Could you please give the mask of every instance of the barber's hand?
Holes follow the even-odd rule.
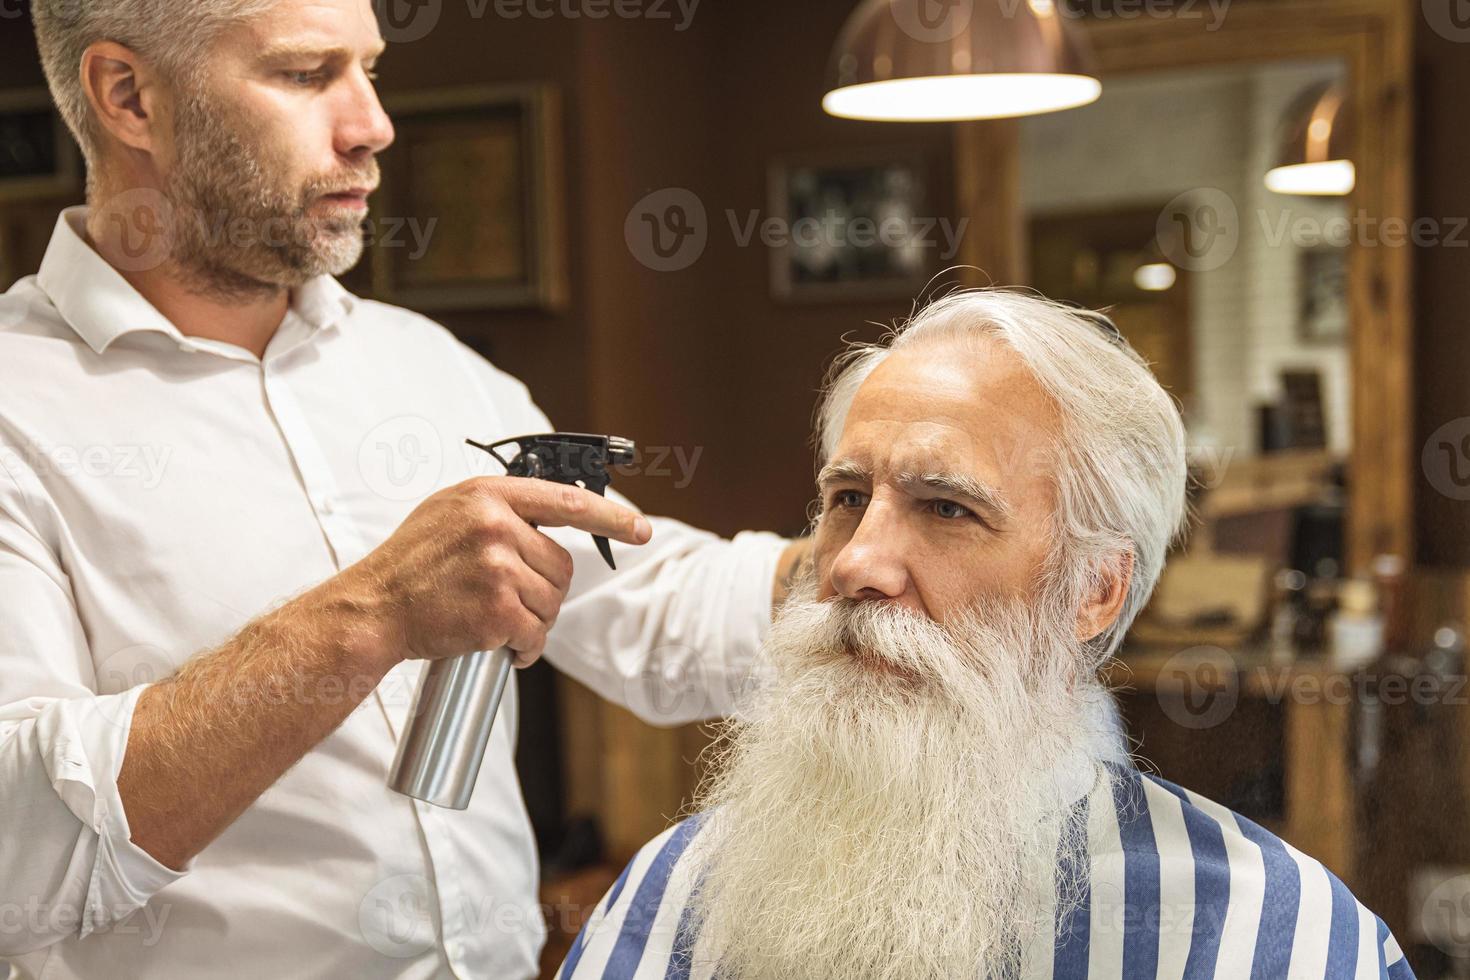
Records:
[[[644,544],[652,535],[650,524],[638,513],[581,488],[525,478],[480,476],[449,487],[425,499],[382,545],[328,583],[343,607],[366,612],[373,636],[369,643],[370,655],[384,657],[390,665],[404,659],[438,659],[507,646],[517,651],[516,666],[527,666],[539,657],[572,580],[573,564],[570,553],[532,526],[570,527],[628,544]]]

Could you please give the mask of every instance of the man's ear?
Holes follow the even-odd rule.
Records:
[[[1102,567],[1101,576],[1093,593],[1083,603],[1078,611],[1076,636],[1079,641],[1086,642],[1108,629],[1118,618],[1126,601],[1134,567],[1134,553],[1131,549]]]
[[[131,49],[112,41],[100,41],[89,46],[83,54],[81,64],[81,80],[92,110],[100,128],[127,147],[144,152],[155,152],[157,147],[161,87],[149,66]]]

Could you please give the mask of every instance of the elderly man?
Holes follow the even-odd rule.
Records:
[[[1406,977],[1412,974],[1388,929],[1318,863],[1232,811],[1123,762],[1087,707],[1101,696],[1095,674],[1148,598],[1186,514],[1185,436],[1175,404],[1107,319],[1016,293],[959,292],[930,306],[883,346],[859,348],[839,364],[820,412],[820,502],[814,563],[782,608],[764,647],[774,674],[726,732],[698,813],[651,842],[635,857],[591,917],[559,974],[565,980],[645,978],[936,980],[993,977]]]
[[[598,691],[664,724],[725,711],[765,632],[786,541],[754,532],[728,541],[580,489],[500,476],[464,438],[492,441],[551,428],[525,388],[423,316],[354,297],[335,281],[363,252],[361,225],[393,129],[372,84],[383,43],[370,0],[38,0],[30,6],[51,92],[88,160],[88,206],[62,212],[40,268],[0,298],[0,973],[32,977],[535,977],[544,932],[533,834],[514,771],[515,690],[507,694],[468,810],[444,812],[390,792],[385,784],[422,662],[510,645],[524,665],[541,653]],[[688,674],[709,682],[669,713],[646,679]],[[618,572],[605,568],[586,531],[618,539]]]

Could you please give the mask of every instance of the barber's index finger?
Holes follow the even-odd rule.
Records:
[[[519,516],[536,525],[547,527],[570,527],[628,544],[639,545],[647,542],[652,536],[651,524],[641,514],[583,488],[527,478],[510,477],[506,480],[514,487],[506,496],[506,501]]]

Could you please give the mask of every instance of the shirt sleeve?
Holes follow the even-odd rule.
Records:
[[[133,711],[144,686],[105,696],[96,693],[93,663],[68,580],[40,528],[28,518],[16,476],[0,464],[0,648],[0,906],[21,912],[0,919],[0,957],[18,955],[74,935],[83,937],[144,905],[154,893],[187,872],[169,870],[132,842],[116,780],[125,751]]]
[[[651,725],[670,726],[727,715],[751,680],[757,653],[770,625],[772,586],[781,553],[789,542],[774,533],[746,531],[728,540],[668,518],[651,518],[653,540],[638,548],[613,545],[617,571],[608,569],[588,534],[568,529],[549,529],[545,532],[572,554],[575,570],[571,590],[548,640],[545,656],[554,665],[609,700],[625,706]],[[457,341],[468,367],[515,435],[556,431],[522,383],[496,368],[473,350]],[[633,507],[625,497],[610,490],[608,497]]]

